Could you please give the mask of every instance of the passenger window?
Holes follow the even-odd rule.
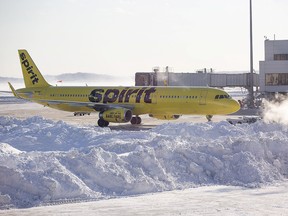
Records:
[[[219,99],[219,95],[217,95],[216,94],[215,99]]]
[[[224,95],[220,95],[219,99],[223,99],[224,97]]]

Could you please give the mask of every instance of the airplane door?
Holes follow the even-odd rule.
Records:
[[[154,104],[158,103],[157,102],[157,97],[158,95],[156,91],[155,94],[154,92],[151,96],[153,105]]]
[[[150,88],[147,90],[151,92],[150,96],[151,102],[152,104],[156,104],[157,103],[157,99],[158,93],[155,87],[151,87],[153,88]]]
[[[208,91],[206,90],[201,90],[200,94],[199,105],[206,105],[206,99]]]

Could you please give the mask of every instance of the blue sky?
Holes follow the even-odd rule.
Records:
[[[43,74],[54,74],[78,72],[91,72],[104,74],[129,76],[138,71],[151,71],[153,66],[159,66],[163,69],[167,64],[176,71],[193,72],[198,69],[205,68],[212,68],[218,71],[249,71],[249,0],[128,0],[0,0],[0,76],[21,77],[21,71],[17,49],[27,49]],[[254,52],[254,68],[258,71],[259,61],[264,59],[264,35],[273,40],[275,34],[277,39],[288,39],[288,30],[287,26],[288,14],[288,0],[253,0]]]

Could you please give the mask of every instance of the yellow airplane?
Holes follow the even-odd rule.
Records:
[[[190,115],[194,114],[201,115],[206,115],[207,119],[211,120],[212,116],[216,114],[232,114],[240,109],[239,103],[228,95],[225,91],[218,89],[206,87],[160,87],[156,86],[130,87],[90,87],[86,86],[82,87],[71,86],[64,87],[52,86],[47,83],[30,56],[26,50],[18,50],[25,84],[25,88],[15,90],[12,85],[8,83],[15,97],[25,99],[56,109],[78,113],[82,113],[99,112],[98,126],[103,127],[109,126],[109,122],[120,123],[131,122],[131,124],[140,124],[141,120],[140,115],[147,114],[151,117],[168,120],[177,119],[182,115]]]

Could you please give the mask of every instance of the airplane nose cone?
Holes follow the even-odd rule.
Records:
[[[233,113],[237,112],[240,108],[240,106],[239,102],[233,99],[231,101],[231,106],[230,104],[231,109],[231,113]]]

